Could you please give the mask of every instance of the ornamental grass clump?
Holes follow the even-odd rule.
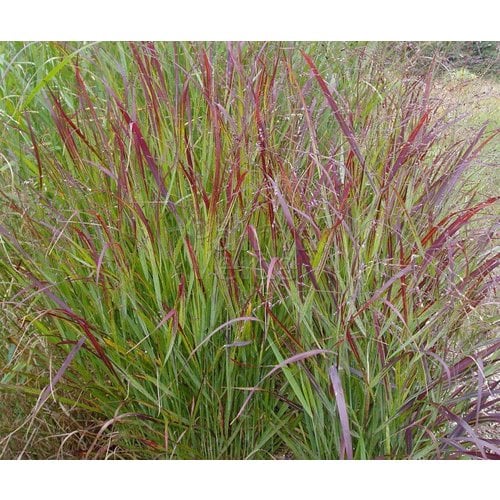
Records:
[[[468,177],[481,166],[481,150],[496,136],[483,127],[467,139],[450,143],[447,133],[455,125],[433,94],[432,68],[420,79],[401,69],[395,80],[376,44],[160,43],[36,44],[9,45],[12,63],[2,66],[1,107],[0,265],[2,308],[0,392],[20,391],[32,397],[32,409],[24,423],[1,439],[4,454],[13,439],[54,408],[75,422],[61,437],[58,455],[94,458],[259,459],[287,456],[299,459],[499,458],[499,443],[481,434],[481,426],[498,420],[497,362],[500,343],[489,324],[499,253],[494,244],[496,197],[481,197]]]

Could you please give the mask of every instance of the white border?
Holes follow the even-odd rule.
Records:
[[[499,33],[497,18],[494,14],[493,0],[473,0],[466,2],[444,0],[222,0],[4,0],[0,8],[1,23],[0,40],[242,40],[495,40]]]
[[[406,500],[429,498],[490,498],[493,494],[497,469],[494,462],[468,461],[451,462],[423,461],[416,462],[404,461],[395,462],[373,461],[344,462],[336,461],[173,461],[169,462],[131,461],[100,462],[95,461],[27,461],[0,463],[2,479],[2,497],[10,498],[46,500],[89,499],[151,499],[156,498],[266,500],[318,499],[327,498],[335,499]]]

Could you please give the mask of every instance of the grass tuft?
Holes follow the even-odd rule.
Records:
[[[0,436],[2,456],[25,456],[32,444],[52,433],[59,450],[49,456],[86,458],[265,459],[285,454],[298,459],[499,458],[498,440],[484,435],[484,426],[497,424],[499,342],[492,330],[499,253],[495,243],[499,198],[470,180],[487,178],[483,157],[499,134],[486,124],[456,136],[457,113],[446,109],[434,86],[434,63],[423,78],[412,67],[387,66],[387,45],[360,43],[2,43],[5,62],[0,67],[0,118],[4,131],[0,139],[0,207],[1,397],[16,391],[32,399],[32,409]],[[50,427],[48,415],[56,410],[64,413],[64,425]]]

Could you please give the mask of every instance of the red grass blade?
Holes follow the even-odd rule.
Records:
[[[206,293],[206,290],[202,279],[198,262],[198,260],[195,253],[191,243],[188,237],[186,236],[185,240],[188,250],[192,266],[195,273],[197,279],[204,293]]]
[[[376,191],[375,184],[370,174],[366,170],[366,165],[364,157],[361,152],[352,129],[342,115],[339,107],[328,87],[311,58],[303,51],[301,51],[302,55],[312,71],[321,88],[322,91],[325,96],[342,131],[346,137],[350,145],[353,152],[362,166],[365,170],[368,179],[373,189]]]
[[[48,286],[37,279],[29,273],[28,277],[36,288],[37,289],[44,294],[55,303],[61,307],[60,311],[66,315],[68,319],[79,325],[87,337],[94,347],[99,357],[114,376],[118,376],[110,360],[104,351],[97,339],[92,332],[89,324],[84,319],[79,316],[63,301],[48,289]],[[52,312],[48,313],[57,316]]]
[[[288,206],[284,198],[277,185],[274,181],[271,181],[271,185],[273,186],[278,202],[282,209],[285,219],[294,238],[296,249],[296,254],[297,266],[299,273],[299,279],[301,279],[302,271],[302,267],[305,267],[308,274],[312,282],[316,289],[320,289],[314,274],[313,268],[308,255],[304,247],[301,239],[295,226]]]
[[[449,226],[444,229],[442,233],[428,249],[424,256],[424,262],[420,269],[422,273],[425,269],[425,264],[429,263],[435,253],[437,253],[449,239],[475,215],[488,206],[498,201],[500,197],[492,197],[478,204],[477,205],[466,210],[457,217]]]
[[[131,129],[135,141],[139,148],[142,152],[150,170],[152,173],[162,197],[167,197],[168,193],[162,178],[159,167],[157,165],[137,124],[130,116],[119,101],[115,100],[127,124]]]
[[[429,113],[425,112],[403,146],[395,162],[391,168],[389,172],[388,183],[392,180],[396,174],[398,170],[408,158],[413,151],[418,148],[418,143],[415,142],[422,128],[427,122],[429,117]]]

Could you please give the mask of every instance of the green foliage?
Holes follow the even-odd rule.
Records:
[[[477,166],[481,151],[495,135],[482,129],[452,146],[444,138],[450,123],[431,96],[432,78],[390,79],[383,50],[377,44],[192,43],[2,44],[0,114],[3,125],[0,202],[0,295],[3,299],[1,391],[25,390],[37,396],[28,423],[55,401],[67,412],[84,412],[89,423],[77,452],[88,457],[215,459],[272,458],[285,451],[297,458],[425,458],[458,454],[488,457],[499,452],[494,442],[479,437],[473,428],[496,417],[488,412],[495,393],[495,360],[500,344],[475,317],[476,308],[491,296],[497,259],[489,223],[496,200],[460,190],[463,173]]]

